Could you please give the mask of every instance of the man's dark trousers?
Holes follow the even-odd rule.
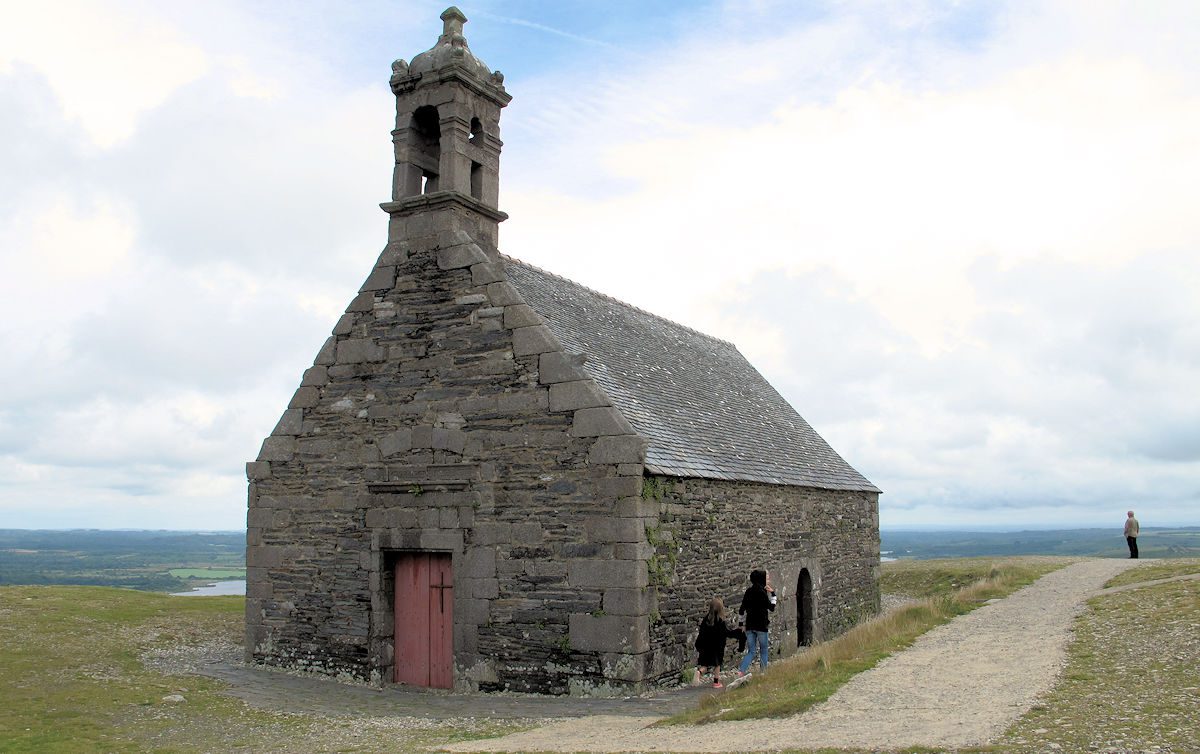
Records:
[[[1130,558],[1134,559],[1138,559],[1138,553],[1137,538],[1132,536],[1128,536],[1126,537],[1130,553]]]

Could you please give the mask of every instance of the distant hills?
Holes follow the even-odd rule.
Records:
[[[1106,528],[1004,532],[935,531],[904,531],[882,530],[881,535],[881,552],[884,557],[924,559],[993,556],[1044,555],[1114,557],[1128,557],[1128,550],[1121,528]],[[1138,539],[1140,558],[1200,557],[1200,527],[1179,528],[1143,528]]]
[[[156,591],[180,591],[214,579],[201,577],[203,572],[222,573],[245,567],[245,533],[241,531],[210,532],[123,530],[30,530],[0,529],[0,585],[29,585],[48,584],[117,586]],[[881,531],[881,550],[884,558],[915,559],[1041,555],[1127,557],[1127,549],[1119,528],[1007,532],[926,531]],[[1138,541],[1142,558],[1200,557],[1200,527],[1182,528],[1144,528]]]
[[[120,530],[26,530],[0,529],[0,585],[40,585],[44,584],[114,586],[156,591],[182,591],[205,579],[182,577],[169,573],[173,569],[242,569],[245,564],[245,532],[207,532]]]

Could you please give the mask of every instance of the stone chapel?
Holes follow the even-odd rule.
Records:
[[[729,342],[689,329],[512,258],[498,251],[500,114],[510,100],[502,79],[471,52],[463,35],[464,15],[452,6],[441,15],[444,31],[430,50],[392,64],[395,167],[386,246],[309,369],[255,461],[248,463],[246,661],[371,681],[441,688],[569,693],[623,693],[674,682],[695,657],[691,643],[708,598],[720,595],[735,612],[752,568],[769,568],[781,602],[770,623],[772,654],[782,655],[843,631],[879,608],[878,489],[837,454]]]

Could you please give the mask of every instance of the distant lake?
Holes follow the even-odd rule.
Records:
[[[244,595],[246,592],[246,581],[243,579],[235,580],[221,581],[200,587],[190,591],[172,594],[172,596],[212,596],[235,595]]]

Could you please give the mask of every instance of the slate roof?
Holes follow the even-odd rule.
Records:
[[[503,257],[509,279],[533,309],[543,316],[568,352],[587,354],[584,368],[609,395],[615,405],[648,442],[646,465],[649,472],[672,476],[747,481],[843,490],[880,491],[840,457],[729,342],[687,328],[512,258]]]

